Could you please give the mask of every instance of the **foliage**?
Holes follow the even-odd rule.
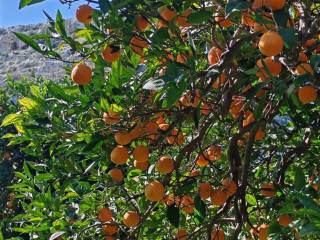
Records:
[[[113,213],[112,223],[120,228],[113,236],[117,239],[174,239],[178,229],[185,228],[189,239],[211,239],[210,232],[222,228],[228,240],[250,238],[264,223],[269,225],[268,235],[272,239],[318,239],[320,235],[319,192],[320,118],[319,98],[304,105],[298,89],[306,85],[319,88],[319,4],[308,1],[287,1],[283,8],[274,12],[265,6],[254,9],[250,1],[140,1],[88,1],[94,9],[91,23],[76,31],[74,36],[67,33],[62,16],[58,11],[55,21],[49,17],[51,32],[40,36],[27,36],[16,32],[17,37],[45,56],[63,61],[58,49],[52,48],[51,39],[57,38],[77,54],[74,63],[82,62],[93,67],[93,79],[88,85],[76,85],[67,77],[58,82],[44,80],[15,82],[8,80],[6,88],[0,91],[2,111],[0,116],[2,137],[0,149],[3,156],[0,166],[1,231],[4,239],[104,239],[103,226],[109,224],[97,220],[99,209],[109,207]],[[272,58],[282,66],[281,72],[275,75],[257,46],[265,28],[279,32],[285,44],[281,54]],[[117,165],[111,161],[110,154],[117,144],[114,137],[117,132],[131,132],[142,124],[144,133],[127,143],[131,158],[124,165]],[[151,202],[144,196],[145,185],[155,180],[162,182],[167,196],[163,201]],[[134,167],[132,152],[140,144],[147,146],[150,152],[148,169],[144,171]],[[236,183],[236,189],[219,207],[214,203],[214,191],[229,192],[222,179],[229,179]],[[174,171],[168,174],[158,173],[157,162],[163,155],[169,155],[175,160]],[[140,223],[137,227],[129,228],[123,224],[123,215],[132,209],[140,214]],[[105,61],[102,52],[107,46],[120,47],[120,58],[112,63]],[[172,19],[165,22],[164,15],[158,13],[158,8],[165,5],[179,14]],[[298,56],[303,51],[313,72],[297,74],[302,61]],[[111,180],[108,171],[117,167],[124,173],[124,180],[119,183]],[[288,214],[294,219],[289,227],[281,227],[277,221],[280,214]],[[208,54],[212,46],[221,50],[217,62],[208,64]],[[209,183],[213,188],[209,198],[202,198],[199,183]],[[121,121],[111,125],[105,122],[103,114],[118,113]],[[179,144],[170,144],[167,137],[173,137],[172,129],[183,135],[184,141],[178,139]],[[138,15],[145,17],[150,25],[145,31],[139,30]],[[145,48],[134,46],[131,40],[137,36],[148,44]],[[276,190],[274,197],[265,197],[271,191],[261,186],[266,183],[272,183]],[[247,13],[256,25],[251,28],[242,21]],[[157,122],[157,129],[150,134],[145,126]],[[184,17],[189,26],[179,27],[178,17]],[[220,15],[232,23],[222,26]],[[21,7],[38,1],[21,1]],[[164,122],[169,125],[169,129],[158,129]],[[213,159],[204,154],[213,149]],[[159,20],[164,20],[164,27],[158,28]],[[199,160],[202,156],[206,166],[200,166]],[[193,9],[187,17],[183,15],[187,9]],[[67,65],[67,74],[71,73],[73,66]],[[224,73],[227,79],[217,83]],[[235,113],[235,103],[242,105]],[[264,59],[258,67],[258,59]],[[45,48],[39,42],[45,43]]]

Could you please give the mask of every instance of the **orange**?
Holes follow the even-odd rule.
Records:
[[[254,27],[255,23],[256,23],[249,12],[244,12],[242,15],[241,22],[242,24],[250,27]]]
[[[176,23],[182,27],[188,27],[192,25],[192,24],[187,21],[187,17],[192,13],[192,9],[190,8],[189,8],[185,10],[181,15],[177,17],[176,22]]]
[[[313,39],[309,39],[304,43],[303,47],[307,48],[315,44],[316,43],[316,39],[312,38]]]
[[[122,146],[116,146],[112,151],[110,157],[111,161],[116,164],[125,164],[127,161],[129,157],[128,150],[126,147]]]
[[[121,170],[117,168],[113,168],[115,169],[111,169],[108,173],[112,179],[112,180],[116,182],[120,182],[122,181],[124,177],[123,178],[123,174]]]
[[[141,123],[137,123],[134,127],[130,132],[132,139],[135,139],[143,136],[144,134],[144,128],[142,124]]]
[[[212,47],[209,52],[208,55],[208,60],[210,65],[213,65],[219,62],[220,60],[220,58],[222,54],[222,50],[216,47]]]
[[[175,202],[174,195],[170,194],[169,195],[165,195],[164,199],[163,199],[165,204],[169,206],[173,205]]]
[[[241,115],[239,114],[243,111],[245,100],[244,98],[235,96],[236,97],[233,97],[230,107],[230,113],[234,119],[236,119]]]
[[[281,72],[282,68],[282,64],[273,60],[272,59],[271,57],[267,57],[262,60],[260,59],[257,61],[257,65],[259,69],[259,72],[257,72],[257,76],[263,78],[263,79],[267,79],[270,78],[268,72],[269,71],[271,75],[274,76],[278,76]],[[266,67],[268,70],[266,72]]]
[[[143,32],[149,25],[149,23],[147,19],[143,16],[142,15],[138,15],[135,17],[136,23],[136,25],[139,31]]]
[[[252,5],[252,9],[255,10],[257,9],[262,8],[263,4],[263,0],[254,0]]]
[[[288,227],[290,223],[291,224],[293,220],[289,215],[285,214],[282,214],[284,215],[280,215],[277,220],[279,224],[280,225],[284,227]]]
[[[226,178],[222,180],[222,185],[224,186],[224,190],[226,191],[228,197],[232,196],[233,195],[237,192],[237,186],[236,182],[227,178]]]
[[[228,19],[227,20],[224,16],[220,16],[220,15],[218,12],[215,17],[215,21],[221,26],[219,27],[231,27],[233,24],[233,22]]]
[[[99,221],[103,222],[107,222],[112,220],[112,213],[110,209],[106,207],[104,207],[100,209],[98,213],[98,217],[97,217]]]
[[[123,217],[123,223],[128,227],[136,227],[139,223],[140,221],[140,217],[138,213],[134,211],[129,211],[125,213]]]
[[[219,76],[217,80],[213,83],[212,87],[213,89],[217,89],[221,87],[225,82],[227,78],[226,74],[223,72],[219,75]]]
[[[176,239],[179,240],[187,240],[188,236],[188,235],[187,231],[183,228],[179,228],[176,235]]]
[[[194,169],[192,171],[191,169],[190,176],[192,176],[193,177],[201,175],[201,174],[200,170]]]
[[[265,137],[265,133],[263,129],[259,128],[256,133],[255,138],[255,140],[260,141]]]
[[[309,104],[307,103],[315,102],[317,98],[317,89],[315,87],[308,85],[306,86],[302,86],[304,87],[299,88],[298,93],[299,100],[304,104]]]
[[[306,73],[313,75],[314,71],[310,64],[306,63],[302,63],[298,65],[295,71],[296,74],[299,75],[308,74]]]
[[[167,131],[170,127],[170,125],[165,123],[161,123],[163,124],[159,124],[159,129],[163,131]]]
[[[177,16],[177,13],[175,11],[171,10],[167,7],[166,6],[162,6],[158,8],[158,12],[163,19],[167,21],[170,21]]]
[[[105,240],[113,240],[115,239],[111,236],[106,236]]]
[[[158,128],[158,124],[157,124],[154,122],[149,121],[149,122],[146,123],[145,128],[144,128],[146,133],[148,134],[152,134],[157,133]]]
[[[196,160],[196,164],[201,167],[204,167],[209,165],[209,162],[206,158],[202,152],[197,158]]]
[[[184,195],[181,200],[181,204],[183,207],[182,209],[187,213],[191,213],[193,212],[194,204],[194,199],[189,195]]]
[[[267,240],[268,233],[269,227],[270,226],[266,224],[262,224],[259,228],[259,234],[258,236],[259,240]]]
[[[286,0],[263,0],[263,5],[268,8],[272,10],[272,11],[276,11],[279,10],[283,8],[286,2]]]
[[[171,173],[174,169],[174,160],[169,156],[164,156],[160,158],[157,163],[156,166],[157,169],[160,173],[165,174]]]
[[[284,42],[281,36],[277,32],[273,31],[267,31],[269,32],[265,32],[261,37],[259,41],[259,49],[262,54],[269,57],[278,55],[279,54],[280,54],[283,49],[284,45]]]
[[[118,143],[120,145],[126,145],[130,143],[132,139],[132,137],[130,133],[126,132],[116,132],[114,136],[116,143]]]
[[[159,201],[163,199],[165,194],[165,190],[163,185],[161,182],[157,181],[152,181],[154,182],[150,182],[145,188],[145,195],[147,199],[153,202]]]
[[[215,189],[217,190],[213,190],[210,197],[211,197],[211,202],[213,205],[220,206],[224,205],[227,200],[228,196],[226,192],[220,189]]]
[[[106,114],[106,111],[103,115],[103,120],[105,123],[110,125],[118,123],[120,119],[119,113],[114,112],[110,109]]]
[[[300,51],[298,58],[299,61],[302,62],[307,62],[309,59],[307,55],[305,54],[307,53],[301,52]]]
[[[211,233],[211,240],[223,240],[225,239],[225,235],[223,230],[221,229],[215,229],[217,230],[213,230]]]
[[[92,78],[92,71],[90,67],[85,64],[80,64],[82,63],[75,65],[73,69],[72,70],[71,74],[71,78],[76,84],[81,85],[85,85],[91,82]]]
[[[110,236],[118,232],[118,226],[116,225],[106,224],[108,225],[103,225],[102,227],[103,231],[106,235]]]
[[[211,161],[213,161],[220,160],[222,156],[222,151],[221,146],[212,146],[214,145],[211,146],[207,149],[206,149],[205,153],[204,153],[207,159]]]
[[[87,5],[82,5],[78,7],[76,11],[76,19],[80,22],[84,24],[89,24],[91,22],[92,18],[92,16],[94,12],[93,8]]]
[[[261,190],[261,195],[265,197],[274,197],[276,195],[276,191],[273,184],[271,183],[264,183],[263,185],[262,183]]]
[[[181,63],[182,63],[182,64],[186,62],[187,60],[186,56],[182,54],[178,54],[176,58],[176,62]]]
[[[111,63],[117,61],[120,57],[120,48],[115,46],[106,46],[108,47],[104,48],[101,54],[103,59],[104,60]]]
[[[212,185],[209,183],[200,183],[199,186],[199,194],[202,200],[204,200],[210,197],[211,193],[213,190]]]
[[[133,157],[136,161],[140,162],[144,162],[148,161],[149,157],[149,151],[147,147],[143,145],[140,145],[136,147],[133,152]]]
[[[176,144],[181,145],[184,143],[185,139],[184,134],[181,132],[179,132],[177,137],[176,140],[175,144],[176,142]]]
[[[137,161],[135,159],[134,163],[134,167],[137,169],[139,169],[143,171],[147,170],[149,166],[149,162],[147,161],[143,162]]]
[[[140,37],[136,36],[134,36],[130,41],[130,46],[133,51],[139,55],[141,56],[145,55],[143,53],[143,49],[148,47],[149,45],[147,41]]]
[[[201,105],[200,110],[201,114],[205,115],[209,115],[211,111],[210,104],[205,102],[202,102]]]
[[[252,112],[250,111],[246,111],[244,114],[243,127],[245,127],[249,125],[254,122],[255,122],[255,118]]]

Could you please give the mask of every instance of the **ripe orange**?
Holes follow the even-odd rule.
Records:
[[[112,168],[114,169],[111,169],[108,173],[112,179],[112,180],[116,182],[120,182],[123,181],[124,176],[123,175],[122,171],[121,170],[117,168]]]
[[[234,119],[236,119],[241,115],[239,114],[243,111],[245,100],[244,98],[235,96],[232,101],[230,107],[230,113]]]
[[[170,194],[169,195],[165,195],[165,196],[163,200],[166,205],[169,206],[173,205],[175,202],[174,195]]]
[[[213,190],[212,185],[209,183],[200,183],[199,186],[199,194],[202,200],[205,200],[210,197],[211,194]]]
[[[202,102],[201,105],[200,109],[200,113],[204,115],[209,115],[211,111],[210,104],[206,102]]]
[[[149,151],[147,147],[143,145],[140,145],[136,147],[133,152],[133,157],[136,161],[140,162],[144,162],[148,161],[149,157]]]
[[[282,214],[284,215],[280,215],[277,220],[279,224],[280,225],[284,227],[288,227],[290,223],[291,224],[293,220],[289,215],[285,214]]]
[[[213,65],[219,62],[222,54],[222,50],[216,47],[212,47],[209,52],[208,55],[208,60],[210,65]]]
[[[272,59],[271,57],[267,57],[262,60],[260,58],[257,62],[257,65],[259,69],[259,72],[257,72],[257,76],[263,79],[269,79],[270,77],[268,73],[265,68],[266,67],[272,76],[278,76],[281,72],[282,68],[282,64],[273,60]]]
[[[118,123],[120,119],[120,117],[119,113],[114,112],[110,109],[106,114],[106,111],[103,115],[103,120],[106,124],[110,125]]]
[[[93,8],[87,5],[82,5],[78,7],[76,11],[76,19],[80,22],[84,24],[89,24],[91,22],[92,18],[92,16],[94,12]]]
[[[179,240],[186,240],[188,238],[188,234],[186,230],[183,228],[179,228],[176,235],[176,239]]]
[[[134,125],[134,127],[130,132],[132,139],[136,139],[142,137],[144,134],[144,128],[142,123],[137,123],[135,127]]]
[[[258,229],[259,230],[259,234],[258,236],[259,240],[267,240],[268,233],[269,227],[270,226],[266,224],[262,224]]]
[[[301,52],[300,51],[298,58],[299,61],[302,62],[308,62],[309,59],[307,55],[305,54],[307,53]]]
[[[176,23],[182,27],[188,27],[192,25],[192,24],[187,21],[187,17],[192,13],[192,9],[190,8],[189,8],[185,10],[181,15],[177,17],[176,22]]]
[[[157,133],[158,129],[158,124],[154,123],[156,122],[148,121],[150,122],[147,122],[144,128],[145,132],[148,134],[153,134]]]
[[[275,11],[279,10],[283,8],[286,2],[286,0],[263,0],[263,5],[268,8],[269,8],[273,11]]]
[[[143,49],[148,47],[149,45],[147,41],[140,37],[136,36],[134,36],[130,41],[130,46],[133,51],[137,54],[141,56],[143,56],[144,55],[143,50]]]
[[[143,32],[149,25],[149,23],[147,19],[143,16],[142,15],[138,15],[135,17],[136,23],[136,25],[139,31]]]
[[[269,57],[278,55],[279,54],[280,54],[284,46],[284,42],[281,36],[277,32],[273,31],[267,31],[269,32],[265,32],[261,37],[259,41],[259,49],[262,54]]]
[[[242,24],[250,27],[254,27],[255,23],[256,23],[249,12],[244,12],[242,15],[241,22]]]
[[[221,87],[225,82],[227,78],[226,74],[223,72],[219,75],[219,76],[217,80],[213,83],[212,87],[213,89],[217,89]]]
[[[120,145],[126,145],[130,143],[132,139],[132,137],[130,133],[128,132],[116,132],[114,136],[116,143],[118,143]]]
[[[310,64],[306,63],[302,63],[298,65],[295,71],[297,75],[299,75],[308,74],[306,73],[313,75],[314,73],[314,71]]]
[[[243,126],[244,127],[245,127],[251,124],[251,123],[255,122],[255,118],[252,112],[250,111],[246,111],[244,115]]]
[[[317,98],[318,92],[317,94],[317,89],[315,87],[308,85],[306,86],[302,86],[304,87],[299,88],[298,93],[299,100],[304,104],[309,104],[307,103],[315,102]]]
[[[233,22],[228,19],[227,19],[219,13],[218,12],[215,16],[215,20],[220,26],[221,27],[231,27],[233,24]]]
[[[103,231],[106,235],[110,236],[118,232],[118,226],[116,225],[106,224],[108,225],[103,225],[102,227]]]
[[[217,230],[213,230],[211,233],[211,240],[223,240],[225,239],[225,235],[223,230],[221,229],[215,229]]]
[[[262,183],[261,190],[261,195],[265,197],[274,197],[276,194],[276,189],[275,189],[273,184],[271,183],[264,183],[263,185]]]
[[[177,16],[177,13],[175,11],[171,10],[167,7],[166,6],[162,6],[158,8],[158,12],[163,19],[167,21],[170,21]]]
[[[92,78],[92,71],[90,67],[85,64],[80,64],[82,63],[75,65],[73,69],[72,70],[71,74],[71,78],[76,84],[81,85],[85,85],[91,82]]]
[[[103,59],[107,62],[111,62],[110,63],[117,61],[120,57],[120,48],[115,46],[107,46],[107,47],[103,49],[101,54]]]
[[[224,187],[225,192],[226,192],[228,197],[232,196],[233,195],[237,192],[237,186],[236,182],[227,178],[226,178],[222,180],[222,184]]]
[[[161,182],[157,181],[152,181],[154,182],[150,182],[145,188],[145,195],[147,199],[153,202],[159,201],[162,200],[165,194],[165,190],[163,185]]]
[[[190,176],[194,176],[193,177],[201,175],[201,171],[196,169],[193,169],[192,171],[191,169]]]
[[[167,142],[170,144],[176,144],[181,145],[183,144],[185,139],[184,138],[184,134],[181,132],[179,132],[179,134],[177,129],[172,129],[171,134],[171,135],[166,137]]]
[[[209,165],[209,161],[207,160],[205,155],[202,153],[197,157],[196,162],[196,164],[201,167],[204,167]]]
[[[255,10],[257,9],[262,8],[263,4],[263,0],[254,0],[252,5],[252,9]]]
[[[222,155],[222,151],[221,146],[212,146],[214,145],[210,146],[207,150],[206,148],[204,155],[205,153],[206,158],[211,161],[216,161],[221,159]]]
[[[170,125],[166,123],[161,123],[163,124],[159,124],[159,129],[163,131],[167,131],[170,127]]]
[[[256,133],[255,138],[255,140],[260,141],[265,137],[265,133],[263,129],[259,128]]]
[[[160,173],[165,174],[171,173],[174,169],[174,160],[169,156],[162,156],[158,161],[156,165],[156,168]]]
[[[104,207],[100,209],[98,213],[98,220],[102,222],[107,222],[112,220],[112,215],[113,217],[111,210],[109,209],[110,208]]]
[[[182,209],[185,213],[190,214],[194,211],[194,204],[195,206],[194,199],[189,195],[184,195],[181,200]]]
[[[116,146],[112,151],[110,157],[111,161],[116,164],[125,164],[127,161],[129,157],[128,150],[126,147],[122,146]]]
[[[211,202],[213,205],[220,206],[224,205],[227,200],[228,196],[226,192],[227,191],[224,191],[220,189],[215,189],[217,190],[213,190],[210,197],[211,197]]]
[[[137,169],[139,169],[143,171],[147,170],[149,166],[149,162],[147,161],[143,162],[137,161],[135,159],[134,163],[134,167]]]
[[[128,227],[136,227],[139,223],[140,221],[140,217],[138,213],[134,211],[129,211],[125,213],[123,217],[123,223]]]

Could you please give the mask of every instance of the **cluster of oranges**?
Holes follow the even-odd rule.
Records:
[[[116,145],[110,153],[110,159],[117,167],[112,168],[108,173],[114,182],[122,183],[124,179],[124,174],[119,165],[129,164],[130,157],[132,155],[134,168],[146,171],[150,165],[150,156],[152,152],[148,147],[147,141],[154,143],[163,140],[166,144],[182,147],[186,141],[185,133],[165,121],[165,114],[160,113],[152,120],[137,120],[129,130],[113,132]],[[280,60],[281,56],[284,51],[285,43],[273,19],[272,12],[283,9],[286,4],[286,0],[254,0],[251,9],[242,12],[241,24],[252,31],[261,33],[258,40],[255,44],[263,57],[256,62],[256,75],[260,82],[266,82],[280,77],[286,67]],[[195,205],[194,200],[191,195],[177,196],[170,194],[163,183],[157,179],[146,184],[144,191],[145,198],[152,202],[162,202],[169,206],[174,205],[181,207],[186,214],[192,213]],[[218,187],[214,188],[210,182],[199,182],[198,191],[199,195],[204,202],[210,199],[212,205],[218,207],[223,206],[238,190],[238,183],[228,177],[223,179]],[[210,114],[214,104],[203,96],[200,87],[193,90],[189,90],[183,93],[174,106],[180,110],[200,108],[200,113],[206,116]],[[246,108],[246,98],[241,95],[253,87],[249,84],[242,93],[232,96],[229,112],[234,120],[241,119],[244,128],[253,124],[256,120],[254,113]],[[156,23],[158,28],[167,28],[168,22],[173,22],[181,28],[187,28],[193,26],[188,21],[188,17],[194,10],[190,8],[179,14],[166,6],[162,6],[158,10],[160,20]],[[313,75],[314,71],[308,57],[308,48],[316,42],[313,38],[304,43],[304,50],[299,53],[297,64],[294,68],[289,69],[295,77],[305,74]],[[222,158],[222,149],[220,145],[211,145],[196,155],[195,162],[196,167],[205,167]],[[109,240],[118,231],[118,227],[109,208],[104,207],[99,210],[98,220],[104,223],[103,229]],[[78,63],[72,70],[71,77],[74,82],[81,85],[89,84],[92,79],[92,69],[84,63]],[[171,155],[164,155],[159,157],[155,164],[156,171],[162,175],[169,176],[180,166]],[[146,50],[153,44],[138,34],[130,38],[129,47],[144,60]],[[298,97],[303,104],[308,104],[316,101],[318,89],[311,83],[297,89]],[[112,63],[120,59],[122,51],[118,45],[109,44],[101,50],[101,56],[104,61]],[[215,43],[207,55],[208,65],[213,66],[217,65],[222,61],[225,50]],[[124,225],[133,229],[141,224],[142,216],[136,211],[129,211],[124,214],[122,221]],[[83,5],[78,8],[76,15],[79,22],[89,24],[94,13],[94,9],[87,5]],[[103,114],[103,122],[111,127],[120,123],[121,114],[110,109]],[[226,68],[219,75],[212,85],[212,90],[223,89],[230,79]],[[151,21],[139,13],[135,18],[136,27],[134,31],[141,33],[150,27]],[[214,22],[222,28],[230,28],[236,23],[232,20],[225,17],[219,10],[214,16]],[[261,195],[268,198],[276,197],[276,187],[271,183],[262,183],[261,188]],[[251,230],[252,235],[256,236],[261,240],[267,239],[269,225],[263,224]],[[179,54],[174,58],[171,53],[166,53],[167,58],[158,60],[164,64],[169,60],[184,64],[191,54]],[[211,240],[225,239],[225,233],[220,227],[211,232]],[[288,215],[279,215],[278,221],[281,226],[286,227],[294,220]],[[176,239],[187,239],[189,233],[183,228],[178,228]],[[255,140],[260,141],[265,137],[265,130],[261,127],[255,132]],[[260,12],[263,18],[269,24],[262,24],[255,20],[256,11]],[[188,176],[196,177],[202,174],[194,168]],[[257,99],[266,94],[267,90],[263,89],[256,94]],[[249,138],[248,133],[238,142],[239,146]],[[159,72],[160,76],[165,74],[166,68],[162,67]],[[288,20],[288,27],[293,24]],[[273,87],[270,82],[268,90]],[[142,144],[137,140],[143,140]],[[183,40],[183,36],[179,36]]]

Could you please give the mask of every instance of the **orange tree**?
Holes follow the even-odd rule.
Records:
[[[137,0],[116,1],[88,0],[75,13],[76,19],[84,25],[73,34],[67,33],[62,15],[58,12],[55,20],[47,14],[50,26],[47,34],[28,36],[15,32],[17,37],[45,56],[66,62],[68,77],[58,82],[26,83],[20,93],[17,105],[2,118],[2,128],[15,127],[2,137],[8,146],[15,146],[26,156],[23,166],[18,166],[7,156],[16,174],[7,185],[7,206],[2,211],[2,231],[5,238],[20,239],[258,239],[320,239],[319,191],[320,119],[318,98],[320,53],[319,36],[320,22],[318,1],[274,0],[239,1],[161,0],[157,1]],[[51,43],[57,40],[73,54],[72,60],[63,58]],[[21,0],[20,8],[40,1]],[[77,0],[60,0],[65,4],[71,4]]]

